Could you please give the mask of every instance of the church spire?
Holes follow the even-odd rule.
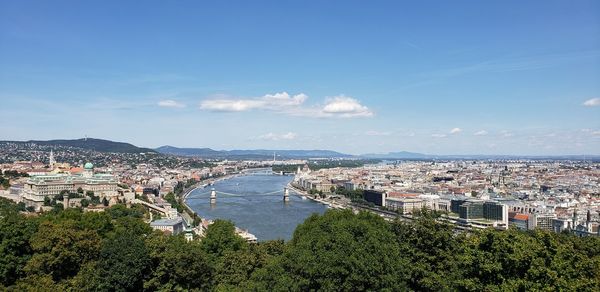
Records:
[[[49,165],[51,169],[54,169],[56,162],[54,156],[52,148],[49,156]]]

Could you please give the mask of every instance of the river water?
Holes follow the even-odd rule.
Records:
[[[294,178],[290,176],[283,176],[262,172],[258,172],[253,174],[238,176],[216,182],[213,186],[194,190],[187,198],[187,204],[203,218],[212,219],[227,219],[233,221],[235,225],[252,233],[261,241],[276,239],[290,240],[297,225],[301,223],[313,213],[323,214],[328,207],[311,200],[303,199],[290,190],[290,199],[288,203],[283,203],[283,188]],[[209,199],[211,187],[217,191],[217,204],[211,205]]]

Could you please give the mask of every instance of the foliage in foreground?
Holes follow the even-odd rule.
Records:
[[[218,221],[210,227],[203,241],[186,242],[182,236],[167,236],[151,230],[141,219],[139,210],[116,206],[103,213],[85,213],[77,209],[50,212],[37,217],[27,217],[19,213],[20,207],[0,199],[0,286],[2,290],[95,291],[186,290],[209,291],[290,291],[323,290],[327,291],[372,290],[404,291],[408,290],[429,291],[452,290],[487,291],[541,290],[600,291],[600,238],[578,238],[570,235],[542,232],[498,231],[488,230],[471,234],[457,233],[449,226],[437,223],[426,215],[413,223],[396,222],[391,224],[377,216],[367,213],[354,214],[349,211],[329,211],[324,215],[313,215],[297,228],[290,242],[277,241],[249,244],[235,235],[233,225],[227,221]]]

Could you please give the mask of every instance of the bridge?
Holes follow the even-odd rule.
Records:
[[[284,202],[289,202],[289,190],[286,186],[281,190],[258,194],[239,194],[231,193],[220,191],[218,191],[214,188],[207,192],[204,192],[193,196],[187,196],[187,200],[207,199],[205,196],[209,194],[211,195],[208,198],[211,204],[215,204],[217,199],[217,195],[227,197],[248,197],[253,196],[251,197],[262,196],[262,197],[269,196],[281,196]]]
[[[245,169],[239,172],[240,173],[235,176],[270,176],[274,174],[274,173],[271,168],[252,168],[248,169]]]

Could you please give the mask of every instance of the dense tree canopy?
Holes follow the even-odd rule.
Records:
[[[297,228],[290,242],[272,241],[250,244],[238,237],[231,222],[219,220],[209,227],[204,240],[188,242],[181,236],[169,236],[151,229],[143,220],[143,208],[117,205],[102,213],[84,212],[80,209],[56,210],[32,217],[23,215],[24,208],[0,198],[0,290],[29,291],[171,291],[175,290],[200,291],[307,291],[312,290],[335,291],[373,290],[396,291],[523,291],[527,290],[600,291],[600,238],[578,238],[568,234],[555,234],[538,230],[529,232],[514,230],[503,231],[487,230],[468,233],[454,231],[452,226],[438,223],[430,212],[421,214],[415,222],[385,222],[381,217],[364,212],[356,214],[350,211],[329,211],[322,215],[313,215]]]

